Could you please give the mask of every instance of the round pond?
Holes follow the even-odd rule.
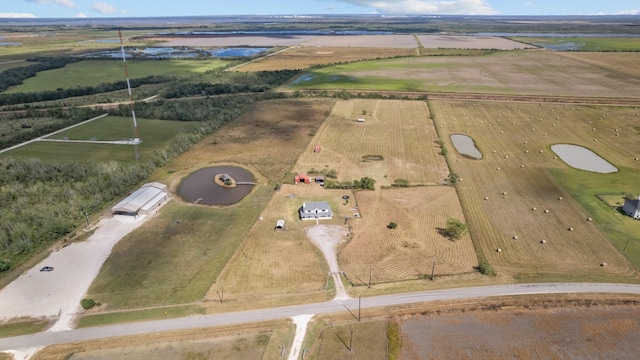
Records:
[[[450,136],[452,141],[457,152],[464,156],[470,157],[474,159],[482,159],[483,157],[482,153],[477,148],[473,139],[466,135],[458,134],[454,134]]]
[[[178,189],[178,195],[186,201],[196,203],[211,205],[232,205],[242,200],[245,196],[251,192],[255,179],[252,173],[243,168],[231,166],[217,166],[200,169],[191,174],[183,180]],[[221,174],[227,174],[233,178],[236,182],[237,186],[233,187],[227,187],[216,184],[215,177]]]
[[[583,170],[599,173],[613,173],[618,171],[618,169],[610,163],[590,150],[581,146],[568,144],[556,144],[551,146],[551,150],[555,153],[565,162],[571,167]]]

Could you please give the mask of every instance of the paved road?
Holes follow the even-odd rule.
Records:
[[[32,348],[55,344],[112,337],[196,328],[236,324],[292,317],[307,314],[320,314],[346,311],[345,306],[357,314],[358,299],[349,299],[319,303],[210,315],[113,325],[56,332],[45,332],[17,337],[0,339],[0,351]],[[443,300],[514,295],[558,293],[615,293],[640,294],[640,285],[619,284],[563,283],[551,283],[547,284],[527,284],[490,286],[428,291],[371,297],[361,299],[361,308],[369,308]]]

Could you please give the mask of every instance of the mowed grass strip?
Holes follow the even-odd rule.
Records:
[[[125,80],[124,66],[122,60],[86,60],[67,65],[63,68],[39,72],[35,77],[25,80],[23,84],[10,88],[6,93],[51,91],[60,88],[71,88],[89,86],[94,86],[101,83],[108,83]],[[127,60],[127,67],[130,79],[141,78],[152,75],[173,75],[181,77],[187,77],[225,66],[228,62],[221,60]]]
[[[108,144],[94,143],[56,142],[38,141],[0,154],[0,156],[9,156],[19,158],[39,158],[46,161],[76,161],[80,162],[93,161],[101,162],[114,161],[126,163],[135,163],[135,154],[133,145]],[[132,120],[131,118],[107,116],[49,137],[51,139],[114,141],[125,140],[135,137]],[[154,151],[162,150],[177,133],[190,130],[198,122],[188,122],[145,119],[137,119],[139,132],[143,143],[137,145],[141,160],[150,159]]]
[[[185,305],[187,306],[164,307],[154,308],[132,311],[126,311],[99,313],[90,314],[79,318],[77,328],[100,326],[118,323],[144,321],[157,319],[176,318],[189,316],[205,313],[205,309],[195,305]]]
[[[371,271],[371,283],[390,282],[430,277],[434,258],[436,259],[436,275],[440,276],[474,272],[478,262],[473,243],[468,233],[455,242],[440,234],[450,217],[466,222],[454,187],[446,186],[421,187],[392,189],[373,192],[365,191],[356,193],[357,204],[362,217],[350,220],[355,235],[342,250],[339,256],[340,265],[351,282],[356,285],[367,285]],[[389,229],[385,226],[391,222],[397,223],[397,229]]]
[[[36,333],[41,331],[45,329],[50,323],[46,320],[38,319],[34,319],[22,320],[18,321],[0,325],[0,338],[7,337],[11,337],[23,335]]]
[[[259,186],[240,203],[234,206],[223,208],[214,208],[184,204],[174,201],[163,207],[159,214],[122,240],[117,244],[88,291],[89,297],[107,305],[107,309],[125,309],[139,307],[186,303],[197,301],[203,297],[231,256],[245,237],[249,229],[272,194],[272,189]]]
[[[438,154],[436,142],[438,138],[433,123],[429,118],[429,110],[424,102],[415,101],[367,100],[351,100],[338,102],[329,116],[300,158],[294,169],[302,174],[312,169],[336,169],[339,181],[350,181],[366,176],[376,179],[376,186],[390,185],[397,179],[405,179],[414,184],[440,184],[449,174],[444,157]],[[382,155],[382,160],[367,160],[368,155]],[[316,146],[320,147],[320,152],[313,152]],[[357,122],[361,117],[365,122]]]
[[[452,168],[463,180],[457,187],[470,230],[481,259],[486,259],[501,273],[526,281],[568,280],[573,281],[623,281],[637,272],[594,222],[586,221],[590,214],[571,199],[568,193],[549,173],[548,168],[567,169],[566,165],[548,148],[555,143],[577,144],[589,148],[620,168],[634,166],[634,153],[640,153],[633,126],[636,117],[634,108],[626,108],[494,102],[457,102],[435,101],[430,103],[440,132],[450,149],[454,149],[448,135],[458,133],[470,135],[484,155],[483,160],[473,160],[460,156],[453,150],[448,154]],[[629,177],[629,189],[638,188]],[[585,176],[592,176],[587,172],[580,172]],[[617,177],[608,177],[612,182]]]

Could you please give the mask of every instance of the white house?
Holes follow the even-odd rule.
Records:
[[[625,204],[624,202],[623,209],[624,213],[634,218],[635,219],[640,219],[640,196],[636,199],[625,199]]]
[[[332,219],[333,213],[328,203],[324,201],[320,202],[305,202],[299,210],[299,215],[302,220],[327,219]]]

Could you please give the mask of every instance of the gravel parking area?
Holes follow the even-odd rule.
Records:
[[[335,299],[348,299],[349,297],[342,282],[341,273],[337,260],[336,248],[339,243],[343,241],[343,237],[347,231],[343,226],[333,225],[315,225],[305,229],[306,234],[308,239],[318,247],[322,252],[329,266],[336,288],[336,295]]]
[[[124,216],[118,216],[108,219],[102,219],[97,225],[95,232],[85,241],[72,244],[57,251],[52,252],[45,260],[23,274],[0,291],[0,321],[21,317],[59,317],[57,322],[50,331],[58,331],[70,329],[73,324],[74,315],[81,309],[80,303],[92,281],[97,275],[102,265],[109,255],[114,245],[127,234],[137,228],[146,220],[146,216],[140,216],[136,218]],[[43,272],[39,270],[45,266],[53,267],[53,271]]]

